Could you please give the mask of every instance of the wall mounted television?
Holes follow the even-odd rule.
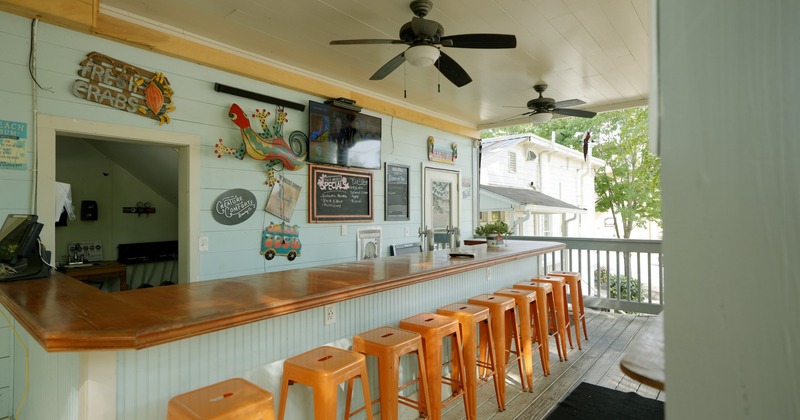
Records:
[[[309,150],[308,159],[310,163],[324,164],[371,169],[381,169],[381,119],[376,117],[326,104],[309,101]]]

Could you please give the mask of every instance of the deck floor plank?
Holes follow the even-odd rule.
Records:
[[[516,363],[507,366],[506,410],[498,413],[493,382],[486,381],[479,385],[477,394],[478,420],[543,419],[579,382],[587,382],[623,391],[631,391],[648,398],[653,398],[665,401],[665,393],[630,379],[622,373],[619,367],[619,361],[636,333],[648,323],[652,316],[644,315],[631,315],[587,310],[586,318],[589,341],[582,340],[583,350],[568,350],[569,361],[560,362],[551,340],[551,376],[544,377],[537,351],[534,360],[534,377],[533,392],[523,394],[519,382],[519,372]],[[459,402],[448,406],[442,416],[442,420],[460,420],[465,418],[463,404]]]

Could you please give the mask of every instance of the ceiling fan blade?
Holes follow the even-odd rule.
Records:
[[[471,82],[472,80],[465,70],[449,56],[442,52],[440,52],[440,56],[435,65],[440,72],[457,87],[461,87]]]
[[[532,111],[520,114],[519,114],[496,121],[492,122],[487,125],[492,125],[497,124],[516,119],[520,117],[532,115],[532,114],[536,113],[535,111]]]
[[[400,53],[385,64],[373,74],[370,78],[370,80],[381,80],[388,75],[398,67],[405,62],[404,53]]]
[[[568,99],[570,100],[558,101],[553,105],[557,108],[563,108],[572,107],[585,104],[585,102],[579,99]]]
[[[569,116],[577,117],[590,118],[594,117],[598,113],[590,111],[577,109],[563,109],[557,108],[552,110],[553,113]]]
[[[498,49],[507,48],[516,48],[516,38],[514,35],[498,34],[463,34],[461,35],[442,36],[441,41],[443,46],[458,48]]]
[[[381,39],[354,39],[350,40],[336,40],[330,41],[330,45],[350,45],[373,44],[406,44],[406,42],[401,40]]]

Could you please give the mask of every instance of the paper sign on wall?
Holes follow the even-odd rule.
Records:
[[[23,170],[27,169],[26,150],[27,124],[22,122],[0,120],[0,169],[14,169]]]

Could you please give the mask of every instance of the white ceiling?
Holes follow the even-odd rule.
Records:
[[[459,63],[473,79],[472,83],[458,89],[432,67],[420,68],[405,64],[381,81],[369,81],[370,76],[389,60],[404,51],[406,45],[329,45],[330,40],[366,38],[398,39],[399,28],[413,17],[407,0],[101,0],[101,13],[162,27],[166,30],[206,38],[314,75],[397,104],[427,111],[449,120],[480,128],[525,112],[525,103],[537,95],[531,87],[540,80],[550,85],[545,95],[558,101],[576,98],[587,103],[574,108],[602,111],[647,104],[650,61],[650,0],[434,0],[432,12],[425,18],[441,23],[445,35],[480,33],[514,34],[518,40],[516,49],[488,50],[443,47],[444,51]],[[505,123],[526,121],[513,118]]]

